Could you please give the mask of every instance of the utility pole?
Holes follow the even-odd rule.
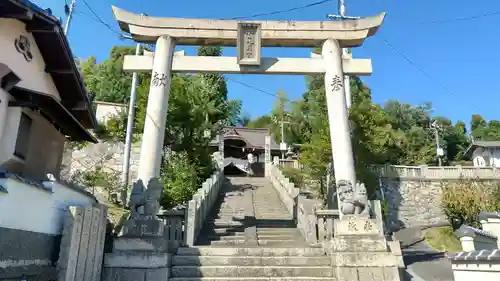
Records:
[[[129,181],[130,161],[131,148],[132,144],[133,130],[135,111],[136,94],[136,90],[138,82],[138,72],[133,72],[129,106],[128,110],[127,127],[125,145],[124,150],[122,172],[122,176],[121,181],[123,185],[121,193],[121,200],[124,205],[126,205],[127,198],[128,194],[127,193]],[[140,55],[141,48],[141,44],[137,42],[135,55],[137,56]]]
[[[281,100],[281,106],[282,108],[280,126],[281,124],[281,142],[280,147],[282,159],[286,158],[285,157],[285,152],[286,148],[284,146],[285,142],[284,137],[284,124],[287,124],[291,122],[284,121],[284,111],[285,109],[283,100]]]
[[[326,16],[331,19],[344,20],[348,20],[359,19],[359,17],[350,17],[346,16],[345,0],[338,0],[338,15],[330,14]],[[350,78],[347,74],[344,77],[344,84],[346,100],[346,107],[349,109],[351,106],[351,97]],[[343,48],[343,57],[346,58],[350,54],[350,50],[347,48]]]
[[[436,149],[436,153],[438,160],[438,165],[441,166],[442,166],[442,160],[441,158],[444,154],[443,150],[440,146],[440,141],[439,130],[441,129],[438,124],[437,121],[435,121],[431,124],[431,128],[434,130],[435,134]]]
[[[288,124],[291,122],[285,121],[283,119],[283,115],[282,118],[280,122],[281,124],[281,143],[284,144],[285,144],[284,137],[284,124]],[[283,146],[282,148],[280,144],[280,148],[282,153],[282,159],[286,158],[285,157],[285,151]]]
[[[67,37],[68,30],[70,25],[70,20],[71,22],[73,12],[76,5],[76,0],[72,0],[72,1],[69,6],[66,3],[65,6],[65,12],[67,16],[67,18],[66,23],[64,27],[64,33]]]

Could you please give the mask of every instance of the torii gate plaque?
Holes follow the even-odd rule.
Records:
[[[251,23],[239,22],[237,28],[238,37],[237,38],[237,61],[240,66],[259,66],[261,62],[261,23]]]

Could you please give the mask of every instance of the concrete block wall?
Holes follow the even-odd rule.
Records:
[[[56,269],[55,264],[58,258],[61,241],[64,220],[68,212],[68,205],[91,206],[96,203],[95,198],[81,190],[75,189],[56,182],[45,182],[41,184],[29,181],[11,174],[2,174],[0,180],[0,237],[2,242],[0,246],[0,279],[7,279],[20,280],[22,276],[27,280],[54,280],[56,276]]]

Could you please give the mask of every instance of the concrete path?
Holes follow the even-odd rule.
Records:
[[[421,226],[414,228],[407,228],[394,233],[395,238],[401,242],[402,246],[403,258],[409,274],[413,275],[414,278],[408,280],[415,281],[454,281],[451,264],[445,256],[445,253],[438,252],[429,247],[423,238],[423,234]]]

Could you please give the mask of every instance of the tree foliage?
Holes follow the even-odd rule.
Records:
[[[225,80],[221,75],[212,73],[195,74],[195,75],[179,74],[172,75],[164,143],[165,148],[169,148],[173,152],[171,157],[163,162],[162,175],[165,187],[165,197],[162,201],[165,207],[179,204],[187,200],[213,171],[209,143],[215,136],[222,125],[235,125],[240,121],[241,101],[227,99],[227,88]],[[80,63],[87,89],[94,94],[96,100],[118,103],[127,103],[129,99],[131,82],[131,74],[123,71],[123,59],[125,55],[135,54],[135,48],[118,46],[112,48],[108,59],[98,64],[93,56]],[[139,78],[139,84],[136,91],[136,113],[134,121],[135,134],[139,136],[143,133],[147,112],[148,96],[151,77],[150,73],[140,73]],[[124,141],[127,116],[123,114],[110,119],[97,130],[98,135],[105,140]],[[223,53],[221,47],[201,47],[198,51],[198,55],[209,56],[219,56]]]

